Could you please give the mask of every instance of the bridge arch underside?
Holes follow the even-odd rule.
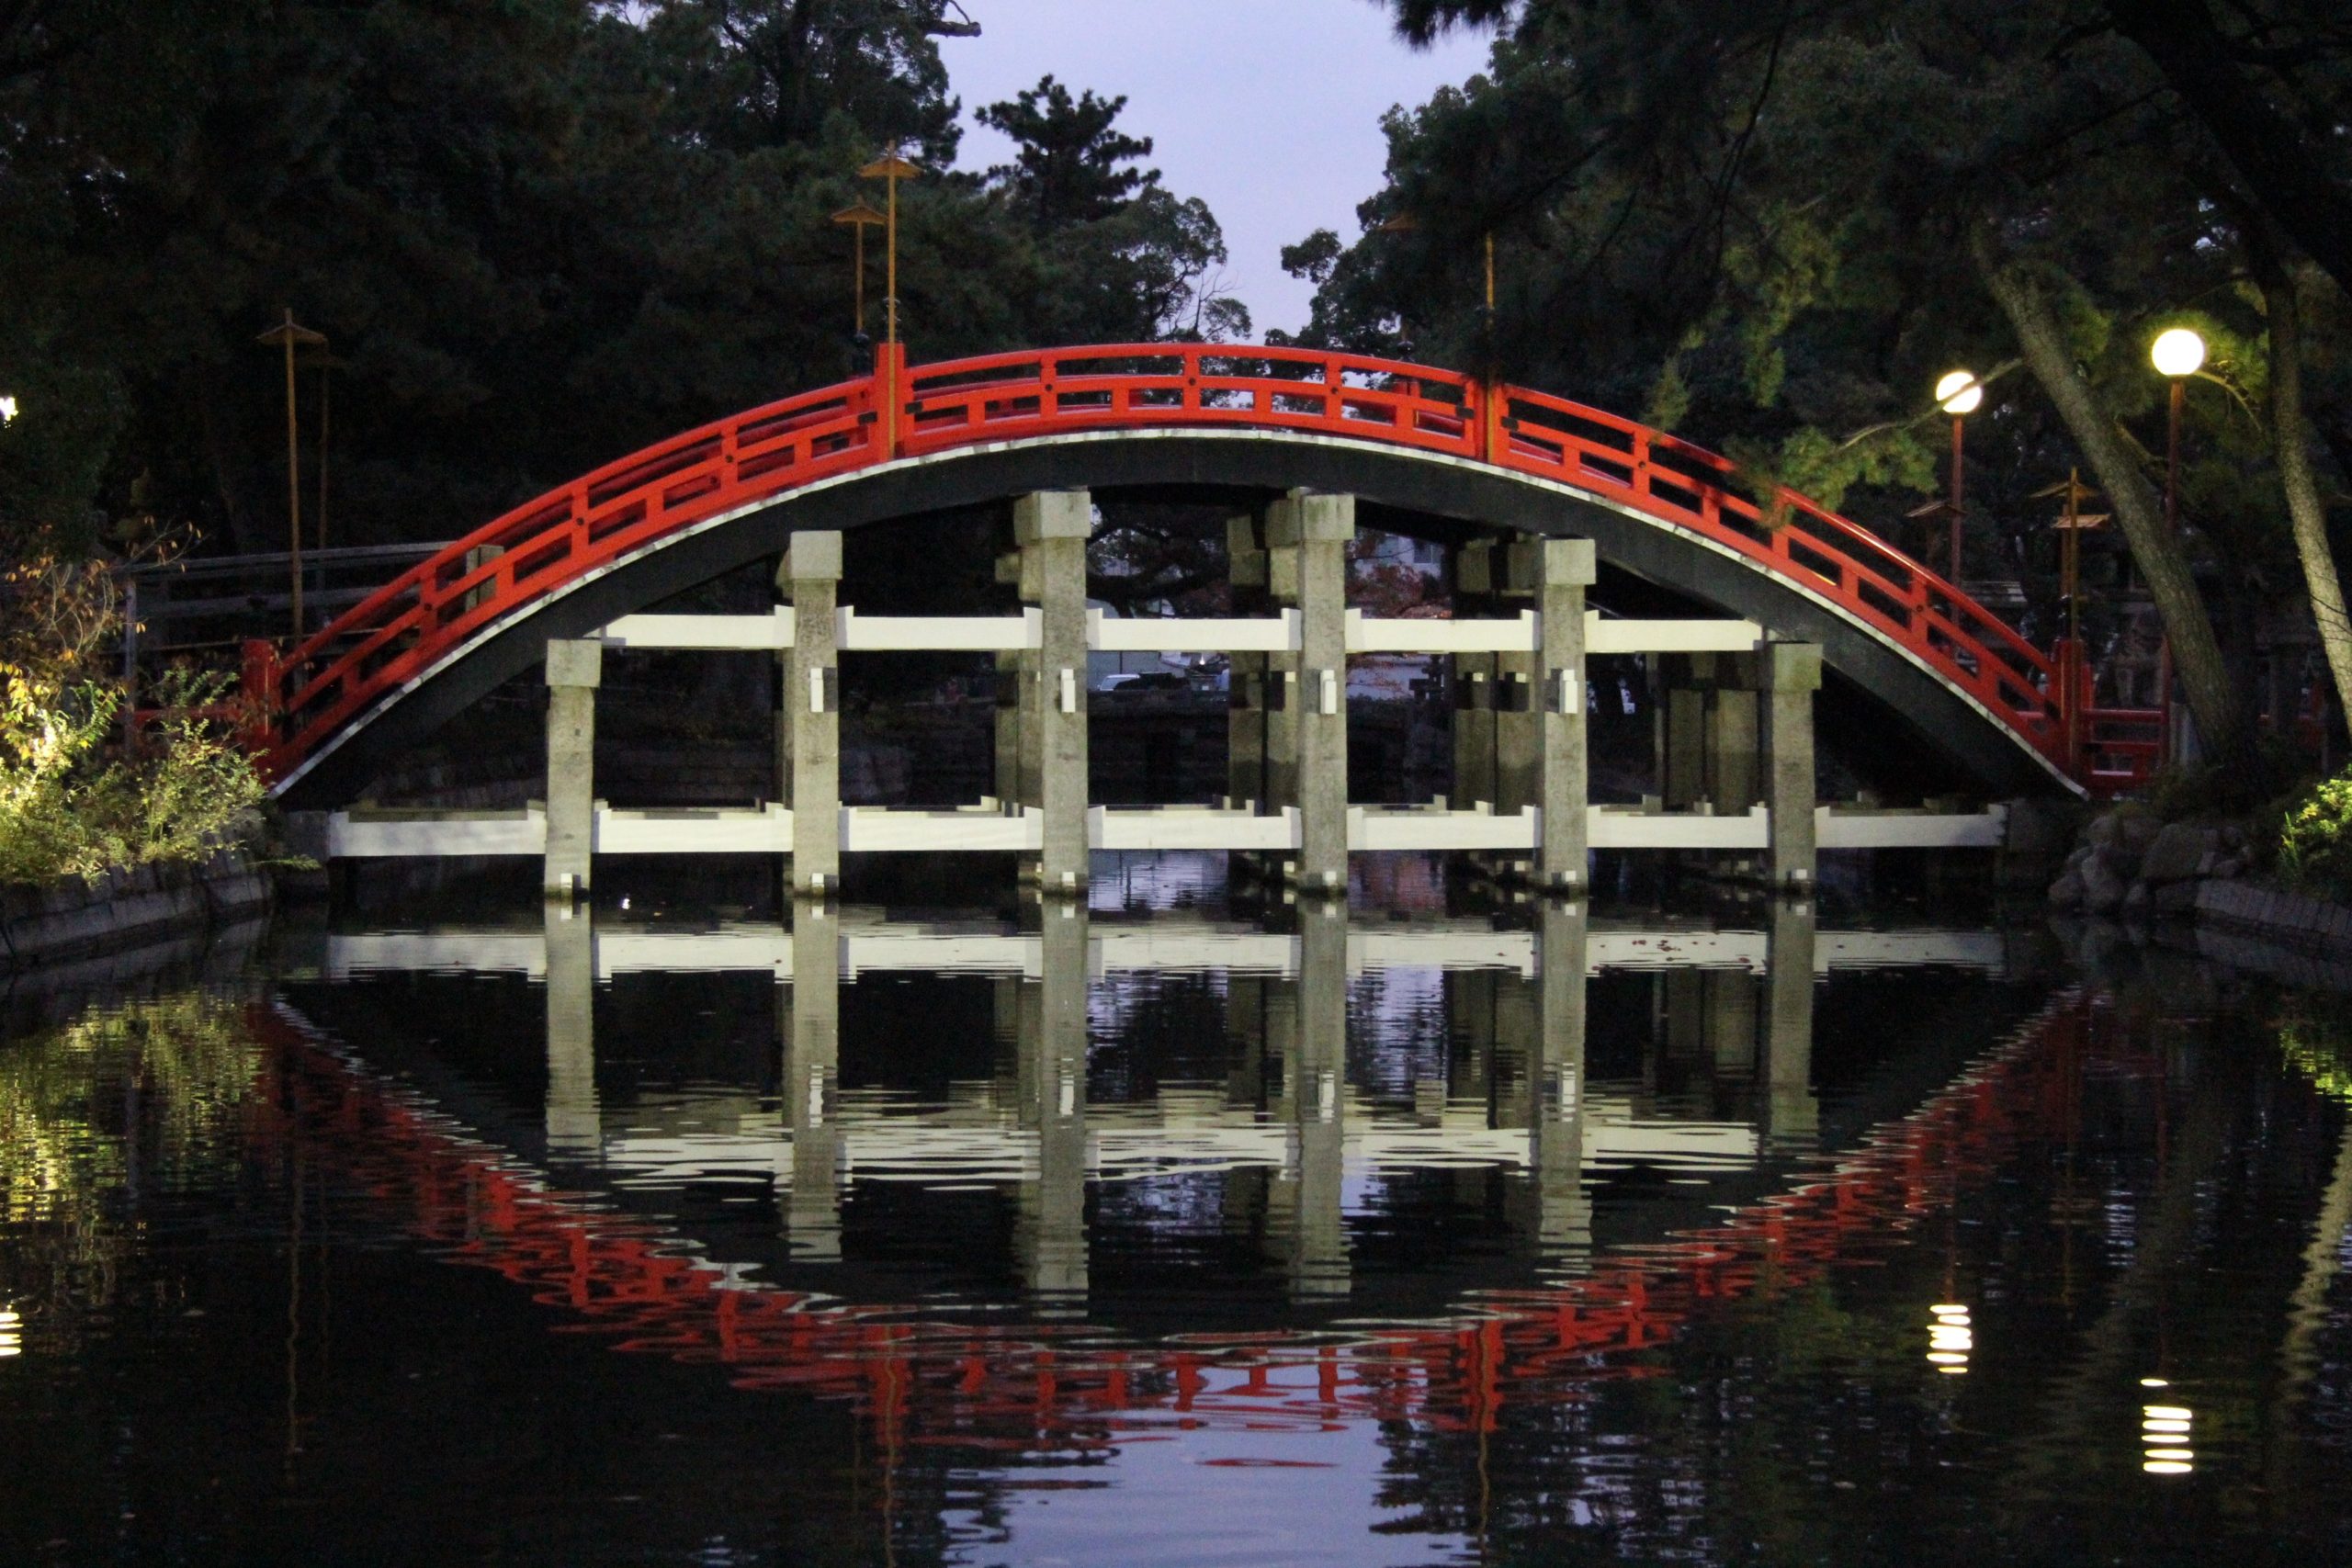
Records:
[[[998,502],[1037,490],[1086,489],[1102,498],[1246,505],[1297,488],[1356,495],[1363,525],[1400,535],[1450,540],[1505,533],[1593,539],[1605,574],[1595,602],[1633,614],[1671,613],[1670,604],[1755,621],[1775,638],[1819,644],[1830,677],[1824,689],[1824,743],[1857,733],[1900,777],[2004,796],[2061,795],[2070,786],[2017,735],[1896,645],[1795,583],[1697,536],[1569,488],[1455,458],[1304,434],[1176,431],[1051,436],[910,458],[797,491],[682,531],[531,604],[484,632],[346,728],[277,789],[288,807],[330,808],[351,803],[380,773],[502,683],[540,665],[548,639],[579,637],[720,576],[782,553],[795,531],[858,529]]]

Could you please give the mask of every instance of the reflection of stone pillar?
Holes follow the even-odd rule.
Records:
[[[1019,1046],[1023,1119],[1035,1129],[1038,1149],[1036,1179],[1023,1182],[1017,1236],[1028,1287],[1044,1309],[1075,1314],[1083,1312],[1088,1283],[1088,1246],[1084,1224],[1089,1143],[1085,1120],[1090,965],[1087,910],[1082,903],[1048,900],[1041,908],[1041,979],[1024,988]]]
[[[1303,1298],[1345,1295],[1351,1285],[1343,1207],[1347,918],[1345,904],[1333,900],[1302,904],[1299,912],[1299,971],[1284,1050],[1286,1084],[1291,1113],[1289,1175],[1295,1182],[1291,1274],[1293,1293]]]
[[[1583,903],[1547,899],[1539,914],[1539,1025],[1529,1077],[1532,1089],[1530,1165],[1537,1201],[1536,1248],[1542,1258],[1588,1258],[1592,1248],[1591,1216],[1582,1180],[1587,1008],[1588,918]]]
[[[593,1018],[596,964],[592,914],[587,908],[558,903],[545,911],[548,1090],[544,1114],[548,1152],[556,1157],[594,1158],[601,1153],[601,1117],[596,1088]]]
[[[1818,1110],[1810,1081],[1815,968],[1815,917],[1813,905],[1804,899],[1774,899],[1771,909],[1765,1003],[1765,1136],[1768,1148],[1810,1147],[1818,1138]]]
[[[594,727],[596,693],[601,681],[601,643],[595,640],[549,640],[546,646],[545,680],[549,691],[546,720],[547,790],[543,887],[549,897],[582,895],[590,891],[594,825]]]
[[[1719,1090],[1743,1087],[1753,1080],[1757,1071],[1758,987],[1757,977],[1740,968],[1705,972],[1706,1016],[1704,1027],[1713,1059],[1713,1077]]]
[[[837,1261],[841,1253],[841,1175],[843,1149],[838,1111],[840,951],[837,922],[823,904],[810,900],[797,906],[792,931],[792,969],[784,1079],[792,1145],[791,1182],[786,1211],[787,1235],[796,1257],[809,1261]]]
[[[1266,754],[1268,656],[1262,652],[1236,652],[1228,655],[1228,749],[1227,794],[1238,808],[1245,801],[1262,804],[1268,799],[1265,776]],[[1255,515],[1245,513],[1227,519],[1230,613],[1237,616],[1263,616],[1269,612],[1268,564]]]
[[[1270,581],[1274,596],[1295,601],[1300,614],[1301,646],[1296,657],[1296,679],[1284,694],[1295,703],[1284,738],[1295,747],[1291,784],[1301,816],[1301,841],[1295,871],[1299,886],[1343,894],[1348,885],[1347,809],[1348,774],[1345,626],[1346,551],[1356,532],[1353,496],[1316,494],[1298,490],[1272,504],[1266,518]]]
[[[1585,652],[1585,592],[1596,577],[1595,547],[1590,540],[1544,540],[1534,545],[1541,647],[1537,660],[1539,720],[1538,776],[1534,804],[1540,808],[1542,837],[1537,865],[1539,885],[1556,893],[1582,893],[1588,883],[1589,744]]]
[[[840,874],[840,761],[837,599],[842,569],[842,535],[831,531],[805,531],[793,535],[777,583],[795,606],[796,640],[786,660],[785,727],[793,814],[792,885],[796,893],[819,895],[838,888]]]
[[[1814,723],[1815,698],[1821,683],[1821,649],[1815,645],[1775,642],[1758,652],[1766,802],[1770,815],[1767,874],[1775,887],[1808,890],[1815,880],[1816,856],[1816,797]]]
[[[1034,591],[1040,611],[1041,636],[1032,692],[1024,693],[1023,708],[1023,784],[1034,779],[1035,803],[1043,814],[1043,844],[1039,864],[1040,887],[1050,897],[1072,897],[1083,891],[1089,876],[1088,813],[1089,767],[1086,555],[1093,513],[1089,491],[1073,490],[1035,492],[1015,502],[1015,533],[1024,558],[1021,574],[1024,597]]]

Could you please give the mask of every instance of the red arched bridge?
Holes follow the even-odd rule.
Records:
[[[388,583],[286,654],[255,644],[247,662],[266,729],[256,739],[279,793],[298,804],[333,805],[492,686],[539,661],[549,638],[580,637],[720,572],[784,551],[796,531],[840,528],[1059,487],[1343,491],[1396,509],[1521,534],[1591,538],[1602,562],[1755,621],[1777,637],[1819,645],[1825,663],[1912,722],[1924,739],[1996,790],[2096,787],[2138,776],[2153,746],[2105,739],[2114,721],[2149,716],[2093,712],[2082,658],[2064,645],[2046,654],[1954,585],[1861,527],[1791,492],[1768,512],[1738,489],[1731,463],[1668,434],[1568,400],[1424,366],[1305,349],[1160,344],[1058,348],[907,367],[902,350],[882,349],[872,376],[768,404],[676,436],[594,471],[498,518]]]

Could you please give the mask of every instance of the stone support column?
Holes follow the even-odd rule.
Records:
[[[1821,682],[1821,650],[1817,645],[1774,642],[1757,653],[1762,729],[1764,791],[1770,819],[1766,874],[1774,887],[1808,891],[1815,881],[1816,858],[1814,705]]]
[[[547,822],[543,884],[547,897],[562,898],[585,895],[591,890],[594,824],[594,741],[596,693],[601,682],[601,643],[596,640],[548,640],[544,671],[549,694],[546,723],[547,756]]]
[[[1453,655],[1453,778],[1450,803],[1455,809],[1468,809],[1482,800],[1492,805],[1498,798],[1496,773],[1496,658],[1490,653]],[[1496,609],[1491,541],[1464,543],[1454,550],[1452,565],[1453,613],[1457,621],[1489,617]]]
[[[1818,1107],[1811,1087],[1816,934],[1815,907],[1808,898],[1774,898],[1770,911],[1764,1005],[1765,1058],[1764,1134],[1767,1149],[1775,1152],[1810,1148],[1818,1141]]]
[[[820,897],[838,888],[841,859],[840,706],[837,609],[842,564],[842,535],[832,531],[804,531],[793,535],[777,583],[795,608],[796,640],[786,658],[784,702],[793,815],[792,886],[796,895]]]
[[[1494,658],[1495,809],[1500,814],[1518,814],[1540,804],[1543,712],[1535,680],[1541,654],[1539,649],[1501,650]],[[1544,540],[1516,540],[1494,548],[1489,558],[1498,575],[1499,610],[1507,617],[1543,604]]]
[[[1301,616],[1301,644],[1296,661],[1297,679],[1287,692],[1295,712],[1289,737],[1295,746],[1295,784],[1303,832],[1295,877],[1301,887],[1343,896],[1348,886],[1347,833],[1348,776],[1345,626],[1346,550],[1355,533],[1355,498],[1295,491],[1269,510],[1267,528],[1272,584],[1277,599],[1290,589]]]
[[[787,1237],[796,1259],[834,1262],[841,1253],[841,1175],[843,1149],[838,1114],[840,949],[838,922],[822,901],[801,901],[793,911],[791,984],[788,990],[783,1092],[791,1134],[790,1187],[784,1204]]]
[[[588,907],[556,901],[545,908],[548,1090],[545,1106],[545,1129],[549,1156],[565,1159],[595,1159],[601,1155],[601,1116],[595,1077],[593,1013],[596,968],[593,915]]]
[[[1266,785],[1268,654],[1252,651],[1228,654],[1228,746],[1227,795],[1238,809],[1245,800],[1263,807],[1269,797]],[[1271,612],[1268,563],[1258,517],[1245,513],[1229,518],[1227,527],[1230,613],[1236,616],[1263,616]]]
[[[1589,740],[1585,648],[1586,591],[1597,578],[1595,545],[1589,540],[1557,539],[1536,544],[1540,649],[1537,657],[1539,720],[1538,769],[1535,803],[1542,815],[1536,881],[1546,890],[1559,894],[1581,894],[1589,885]]]
[[[1035,804],[1043,814],[1043,846],[1038,869],[1040,889],[1052,897],[1082,895],[1089,875],[1088,814],[1089,788],[1086,547],[1092,525],[1091,495],[1083,490],[1033,492],[1015,502],[1015,536],[1023,556],[1021,575],[1024,600],[1033,595],[1041,612],[1042,634],[1033,681],[1024,682],[1022,737],[1026,804]]]

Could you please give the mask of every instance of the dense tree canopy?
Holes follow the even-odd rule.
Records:
[[[284,547],[283,394],[276,361],[254,338],[287,307],[332,341],[332,544],[450,536],[584,468],[702,419],[840,377],[853,368],[850,239],[830,215],[873,191],[854,172],[883,147],[900,146],[926,168],[902,189],[901,321],[922,358],[1057,341],[1247,328],[1215,286],[1223,241],[1206,208],[1163,191],[1142,141],[1113,129],[1120,106],[1051,83],[987,112],[1021,144],[1015,165],[989,175],[953,172],[959,111],[941,57],[942,0],[20,0],[0,6],[0,384],[24,412],[0,433],[0,525],[9,550],[81,549],[150,527],[196,525],[215,549]],[[315,440],[321,369],[302,378],[305,442]]]
[[[1901,534],[1899,517],[1933,483],[1943,427],[1928,389],[1954,365],[1987,375],[1993,395],[1972,424],[1980,571],[2020,561],[2032,580],[2048,518],[2030,495],[2078,462],[2101,489],[2165,621],[2188,695],[2209,734],[2228,739],[2244,706],[2221,645],[2244,647],[2255,607],[2299,582],[2352,453],[2352,381],[2343,372],[2344,202],[2352,184],[2352,29],[2317,0],[2015,5],[2004,0],[1875,0],[1833,6],[1758,6],[1728,0],[1394,0],[1408,37],[1468,22],[1498,26],[1490,72],[1390,122],[1389,186],[1363,209],[1364,236],[1311,235],[1285,261],[1321,286],[1308,337],[1379,348],[1417,338],[1424,357],[1465,361],[1649,416],[1733,451],[1765,486],[1784,481]],[[2194,323],[2215,347],[2208,375],[2190,384],[2187,536],[2165,528],[2159,502],[2165,389],[2145,357],[2157,330]],[[2303,301],[2297,403],[2282,438],[2271,370],[2280,302]],[[1501,256],[1498,321],[1484,319],[1476,250],[1490,232]],[[2307,457],[2319,463],[2300,511],[2290,469]]]

